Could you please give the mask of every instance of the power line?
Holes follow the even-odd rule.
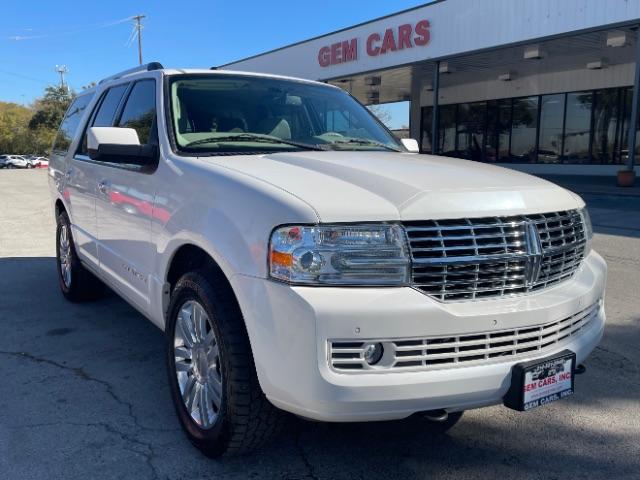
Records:
[[[4,70],[0,70],[0,74],[8,75],[27,80],[43,84],[50,84],[51,82],[40,79],[37,79],[32,77],[26,76],[22,74]]]
[[[129,17],[113,21],[89,25],[84,25],[83,27],[61,31],[59,30],[49,33],[38,33],[38,30],[28,30],[34,32],[29,35],[14,35],[7,38],[13,41],[20,41],[41,39],[53,37],[57,37],[82,33],[99,29],[106,28],[128,22],[132,19]]]

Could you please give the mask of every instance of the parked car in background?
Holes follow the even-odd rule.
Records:
[[[36,165],[34,161],[25,157],[21,155],[7,155],[7,168],[26,168],[28,169],[35,168]]]
[[[36,161],[38,163],[34,166],[36,166],[36,168],[48,168],[49,164],[49,159],[46,157],[38,157]]]
[[[5,168],[7,167],[8,161],[8,156],[6,155],[0,155],[0,169]]]

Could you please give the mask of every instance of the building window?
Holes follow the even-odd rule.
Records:
[[[559,163],[562,149],[563,131],[565,103],[565,94],[557,94],[555,95],[545,95],[541,97],[540,110],[540,121],[538,147],[537,159],[538,163]]]
[[[485,130],[487,122],[486,117],[486,102],[476,102],[472,103],[460,104],[458,107],[457,132],[457,150],[460,157],[473,160],[482,161],[485,155],[483,155]]]
[[[504,162],[509,160],[509,155],[511,124],[512,104],[511,99],[505,99],[503,100],[495,100],[487,102],[487,121],[485,153],[485,161],[490,162]]]
[[[621,157],[619,149],[621,132],[619,119],[620,111],[621,93],[619,89],[608,89],[595,92],[594,102],[593,125],[592,152],[592,163],[607,164],[621,163]]]
[[[590,159],[590,154],[589,149],[590,143],[591,121],[591,115],[593,99],[593,95],[590,93],[568,93],[567,99],[563,147],[563,161],[566,163],[589,163]]]
[[[620,164],[627,162],[628,131],[631,114],[632,88],[626,87],[594,91],[565,93],[447,105],[440,105],[438,154],[489,162],[535,163]],[[432,107],[423,107],[422,112],[422,149],[424,153],[431,152]],[[636,160],[640,161],[640,127],[637,132]]]
[[[445,105],[439,107],[439,130],[438,141],[439,143],[437,151],[441,155],[458,157],[455,144],[456,138],[456,115],[457,105]]]
[[[620,159],[620,163],[626,163],[628,159],[628,143],[629,123],[631,118],[633,90],[632,88],[626,88],[622,90],[621,95],[623,98],[623,109],[621,113],[621,123],[620,148],[619,153]],[[636,132],[636,150],[635,154],[636,158],[636,162],[639,160],[638,155],[640,148],[640,128]]]
[[[421,131],[421,153],[432,153],[431,143],[432,139],[433,111],[433,107],[432,106],[422,108]]]
[[[538,96],[514,99],[513,105],[510,156],[512,162],[519,163],[531,163],[535,161],[537,130],[538,108]]]

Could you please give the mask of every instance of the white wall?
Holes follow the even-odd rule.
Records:
[[[314,39],[276,51],[226,65],[221,68],[281,74],[321,80],[340,77],[438,58],[558,35],[620,23],[640,20],[640,1],[636,0],[446,0],[339,32],[334,34]],[[427,46],[401,50],[374,57],[367,56],[365,50],[366,38],[373,32],[384,34],[385,29],[407,23],[414,24],[421,19],[428,19],[431,25],[431,41]],[[359,38],[358,60],[322,68],[318,63],[318,52],[321,47],[352,38]],[[301,22],[314,20],[300,18]]]

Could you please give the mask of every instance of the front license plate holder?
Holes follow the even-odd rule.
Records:
[[[506,407],[519,411],[527,411],[567,397],[573,395],[575,374],[576,358],[575,353],[569,350],[565,350],[556,354],[544,358],[517,364],[512,367],[511,383],[510,388],[503,400]]]

